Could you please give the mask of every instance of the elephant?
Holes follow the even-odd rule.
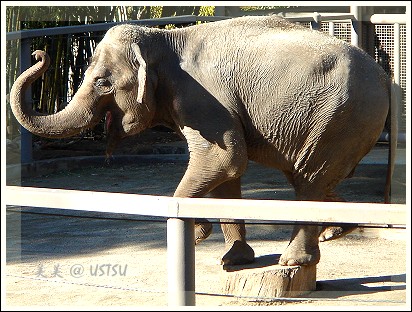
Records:
[[[389,113],[391,82],[384,70],[364,51],[332,36],[292,23],[278,16],[246,16],[174,29],[160,29],[124,23],[110,28],[97,46],[81,86],[69,104],[62,111],[49,115],[34,112],[23,98],[24,91],[48,69],[49,57],[45,52],[37,50],[33,53],[38,62],[21,74],[13,85],[10,98],[12,111],[21,125],[36,135],[52,138],[68,137],[93,127],[107,115],[108,142],[106,155],[110,156],[119,140],[158,125],[163,125],[179,133],[187,142],[189,157],[187,168],[174,193],[174,197],[188,197],[241,198],[241,178],[250,160],[281,171],[295,190],[296,200],[317,201],[340,200],[334,192],[338,183],[350,176],[361,159],[373,148],[381,133]],[[324,229],[320,225],[296,224],[289,242],[279,261],[279,265],[316,265],[320,260],[319,240],[333,239],[352,228]],[[246,239],[245,221],[235,219],[221,224],[225,242],[225,250],[221,259],[223,265],[247,264],[254,261],[254,252]],[[212,227],[208,220],[198,219],[195,226],[197,244],[211,233]]]

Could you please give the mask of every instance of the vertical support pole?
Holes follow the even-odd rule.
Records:
[[[20,126],[21,134],[21,163],[28,163],[32,162],[33,158],[32,153],[32,134],[27,130],[24,127]],[[31,63],[30,39],[21,39],[20,60],[20,74],[25,70],[30,67]],[[31,88],[28,89],[23,96],[26,102],[31,102]]]
[[[396,157],[399,153],[397,144],[398,140],[399,132],[399,125],[401,113],[402,93],[400,82],[401,69],[400,46],[400,23],[394,23],[394,27],[393,31],[394,39],[393,64],[393,77],[392,90],[391,113],[391,142],[396,142],[393,150],[391,150],[391,156],[394,160],[393,166],[396,167]],[[390,197],[393,197],[396,192],[396,184],[394,183],[395,179],[391,179],[391,188]],[[393,167],[393,172],[395,170]]]
[[[397,113],[392,117],[398,119],[390,122],[396,122],[397,126],[400,121],[401,111],[402,93],[400,83],[401,70],[400,45],[400,23],[394,23],[394,27],[393,31],[394,39],[393,63],[393,81],[395,89],[396,95],[396,101],[392,104],[397,106],[396,107],[392,107],[392,111]],[[398,134],[396,132],[396,137]]]
[[[393,66],[394,66],[393,70],[394,78],[394,82],[398,85],[400,85],[400,24],[398,23],[394,23],[394,43],[393,62]]]
[[[333,21],[329,21],[329,35],[334,36],[334,23]]]
[[[314,30],[320,30],[321,24],[321,16],[318,12],[314,12],[313,17],[314,20],[310,22],[311,26],[311,29]]]
[[[351,37],[351,44],[358,47],[361,47],[361,38],[360,40],[361,34],[361,22],[362,16],[361,11],[361,7],[357,6],[350,6],[350,11],[353,16],[354,16],[354,20],[352,20]]]
[[[169,218],[167,221],[167,254],[168,276],[168,306],[195,306],[195,249],[194,226],[194,219]]]

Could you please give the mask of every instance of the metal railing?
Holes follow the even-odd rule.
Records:
[[[85,191],[27,187],[6,186],[5,191],[5,201],[7,205],[27,206],[60,209],[66,209],[97,212],[155,216],[160,217],[167,217],[167,244],[168,302],[170,306],[178,306],[195,305],[195,257],[194,218],[204,218],[233,219],[234,215],[236,219],[255,220],[320,224],[348,223],[350,224],[405,228],[408,215],[405,204],[388,204],[366,203],[300,201],[268,200],[195,198],[181,198],[161,196]],[[149,212],[146,207],[151,207]]]

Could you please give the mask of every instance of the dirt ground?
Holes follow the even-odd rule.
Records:
[[[162,218],[111,214],[112,215],[25,207],[8,207],[6,214],[7,236],[6,244],[7,260],[4,280],[6,288],[5,296],[7,308],[84,309],[108,308],[135,309],[167,306],[167,279],[166,224]],[[217,262],[224,249],[223,237],[217,219],[214,224],[214,232],[207,240],[196,246],[196,305],[204,308],[247,307],[257,306],[278,309],[316,309],[356,306],[358,310],[371,308],[410,310],[409,286],[410,248],[406,229],[359,229],[343,238],[320,244],[322,258],[317,267],[317,289],[299,298],[253,299],[222,295],[222,268]],[[171,195],[184,172],[187,161],[184,147],[173,133],[154,132],[130,141],[123,142],[116,155],[126,154],[179,153],[173,157],[158,161],[123,162],[121,157],[115,158],[111,168],[101,164],[19,179],[11,180],[7,184],[70,189],[121,192],[156,195]],[[353,178],[344,181],[337,190],[346,200],[357,202],[382,202],[385,165],[375,161],[387,147],[381,146],[357,170]],[[294,199],[293,191],[281,174],[251,162],[242,182],[242,193],[245,198],[276,199]],[[258,258],[282,254],[288,243],[291,232],[291,225],[255,224],[248,222],[247,229],[249,242]],[[74,143],[60,142],[35,150],[36,160],[81,155],[103,155],[105,143],[82,140]],[[395,191],[394,202],[405,203],[406,171],[404,165],[397,167],[394,181]]]

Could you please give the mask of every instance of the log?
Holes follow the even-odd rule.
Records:
[[[254,299],[287,298],[298,297],[310,291],[316,290],[316,265],[312,266],[283,266],[273,263],[275,258],[274,255],[256,258],[254,263],[248,265],[230,266],[225,266],[221,278],[223,294]]]

